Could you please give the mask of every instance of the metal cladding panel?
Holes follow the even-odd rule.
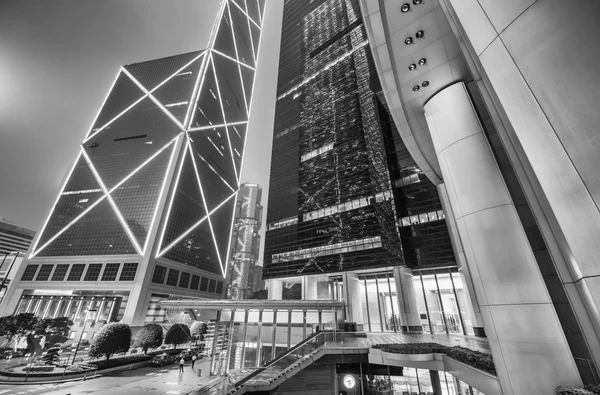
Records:
[[[145,94],[125,73],[121,72],[118,77],[93,125],[91,130],[88,135],[91,135],[107,124],[115,118],[138,100],[142,98]]]
[[[178,177],[178,182],[174,190],[167,223],[162,241],[161,248],[165,248],[170,245],[173,241],[183,235],[194,225],[207,216],[208,212],[201,194],[191,153],[187,153],[183,161],[180,175]]]
[[[220,125],[225,123],[221,106],[218,95],[218,89],[214,69],[212,62],[209,62],[206,71],[202,78],[202,83],[198,100],[194,113],[193,119],[190,125],[191,128],[200,127],[206,127],[214,125]]]
[[[252,40],[250,36],[250,25],[251,23],[248,18],[244,13],[244,12],[237,7],[233,5],[230,8],[231,20],[237,49],[238,59],[241,62],[251,67],[255,67],[255,61],[252,44]],[[243,5],[241,9],[244,9]]]
[[[184,238],[168,251],[163,257],[170,260],[201,269],[217,274],[221,275],[222,271],[213,238],[213,235],[208,220],[205,220],[190,232],[186,234]]]
[[[235,8],[235,6],[231,6],[225,5],[225,10],[221,19],[219,23],[219,28],[215,39],[213,48],[217,51],[235,59],[236,59],[236,49],[232,27],[232,22],[230,16],[229,8]]]
[[[201,70],[202,63],[204,60],[204,55],[168,80],[165,84],[156,89],[151,94],[183,125],[189,104],[192,99],[194,87],[199,74]]]
[[[242,155],[244,151],[244,146],[246,134],[247,126],[246,124],[242,124],[238,125],[233,125],[228,127],[229,139],[231,144],[231,148],[233,153],[233,158],[238,177],[241,173]]]
[[[181,129],[149,98],[145,98],[110,125],[84,144],[84,148],[105,186],[111,189],[181,133]]]
[[[169,162],[174,146],[164,150],[156,157],[135,173],[132,177],[111,193],[111,195],[117,207],[140,245],[145,243],[156,208],[168,167]]]
[[[223,108],[226,123],[230,123],[243,122],[248,120],[248,112],[246,106],[242,82],[240,78],[240,73],[238,63],[217,54],[212,57],[215,69],[217,70],[218,90],[219,95]]]
[[[113,255],[136,254],[137,252],[130,241],[122,226],[107,199],[104,199],[76,222],[45,248],[41,250],[38,256],[79,256],[102,255]]]
[[[129,65],[125,66],[125,69],[131,73],[133,77],[145,87],[149,92],[168,78],[176,73],[187,64],[203,53],[205,51],[196,51],[188,53]]]
[[[93,204],[103,197],[102,191],[88,164],[85,160],[83,156],[80,156],[67,183],[64,188],[51,214],[47,224],[42,233],[38,242],[38,246],[41,247],[60,231],[84,212]]]

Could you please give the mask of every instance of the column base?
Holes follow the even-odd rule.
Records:
[[[483,327],[473,327],[475,336],[480,337],[487,337],[485,333],[485,331]]]

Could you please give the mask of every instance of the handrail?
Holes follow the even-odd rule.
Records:
[[[261,373],[268,368],[282,359],[286,357],[295,351],[308,343],[312,340],[321,335],[324,332],[318,332],[311,335],[291,348],[285,353],[281,355],[270,361],[262,367],[258,368],[254,371],[237,382],[233,385],[237,388],[239,387],[252,378]]]

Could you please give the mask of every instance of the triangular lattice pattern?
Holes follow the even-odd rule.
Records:
[[[37,242],[32,255],[54,256],[71,255],[143,254],[153,251],[165,258],[221,274],[225,273],[233,215],[234,196],[239,186],[251,100],[265,5],[264,0],[225,0],[222,5],[209,46],[206,50],[125,66],[119,74],[82,147],[82,152]],[[154,222],[160,225],[157,243],[147,240]],[[160,198],[165,191],[170,191],[165,200]],[[161,201],[166,202],[160,211]],[[145,248],[155,244],[159,247]]]

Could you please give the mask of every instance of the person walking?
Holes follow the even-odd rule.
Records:
[[[179,372],[182,373],[184,369],[184,365],[185,361],[182,357],[179,362],[180,366],[180,368]]]
[[[197,356],[194,354],[192,357],[192,359],[191,368],[194,369],[194,365],[196,360],[197,360]]]

